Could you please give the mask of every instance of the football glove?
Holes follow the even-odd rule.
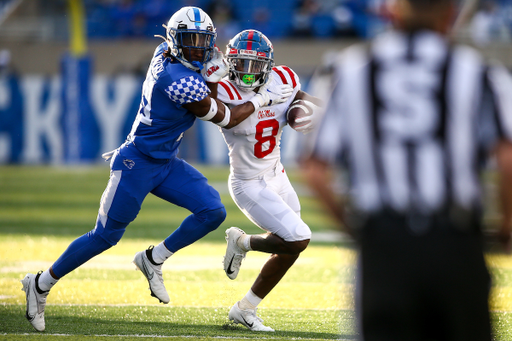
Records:
[[[277,85],[270,89],[269,85],[271,82],[270,78],[265,85],[260,88],[254,97],[250,100],[253,104],[256,110],[263,106],[269,106],[285,102],[293,93],[293,87],[288,84]]]
[[[314,126],[312,118],[312,114],[310,115],[295,119],[295,122],[297,126],[298,127],[294,128],[297,132],[300,132],[304,134],[304,135],[307,134],[312,131]],[[308,122],[306,124],[302,125],[300,125],[304,122]]]
[[[224,77],[228,74],[229,68],[223,54],[218,47],[215,46],[213,54],[213,58],[208,62],[206,63],[204,67],[201,71],[201,73],[205,81],[211,83],[217,83]]]
[[[295,118],[293,126],[295,131],[303,133],[305,135],[311,132],[315,127],[319,117],[319,112],[322,108],[316,105],[310,101],[304,100],[303,101],[310,109],[305,116]]]

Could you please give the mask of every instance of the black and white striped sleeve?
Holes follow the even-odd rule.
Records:
[[[505,139],[512,142],[512,77],[505,67],[501,66],[493,66],[488,69],[487,76],[489,90],[491,94],[492,105],[495,118],[496,130],[499,139]]]
[[[331,95],[326,104],[324,115],[316,133],[314,144],[313,153],[314,157],[332,164],[336,162],[337,158],[342,153],[344,135],[343,112],[343,94],[342,85],[339,76],[339,72],[335,72],[333,84],[334,88]]]

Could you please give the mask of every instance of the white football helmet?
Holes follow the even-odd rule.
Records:
[[[216,30],[210,17],[201,9],[197,7],[188,6],[180,9],[170,18],[166,27],[166,33],[167,41],[171,55],[187,67],[193,70],[197,71],[202,69],[205,63],[211,60],[217,35]],[[202,58],[196,55],[202,51]]]

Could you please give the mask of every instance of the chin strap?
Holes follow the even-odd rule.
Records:
[[[196,67],[200,70],[202,70],[204,67],[204,65],[197,61],[191,61],[193,62],[188,62],[195,67]]]

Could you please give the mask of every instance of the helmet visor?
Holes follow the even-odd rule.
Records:
[[[234,59],[233,61],[233,65],[236,71],[243,73],[258,74],[264,71],[266,71],[266,66],[268,65],[268,61],[255,60],[251,59]]]
[[[209,48],[213,45],[212,41],[214,38],[213,34],[208,33],[188,32],[179,32],[179,43],[182,47],[195,48]]]
[[[257,60],[249,59],[233,59],[232,61],[234,69],[238,75],[239,79],[247,86],[251,86],[260,78],[261,74],[265,72],[268,65],[268,61]]]

